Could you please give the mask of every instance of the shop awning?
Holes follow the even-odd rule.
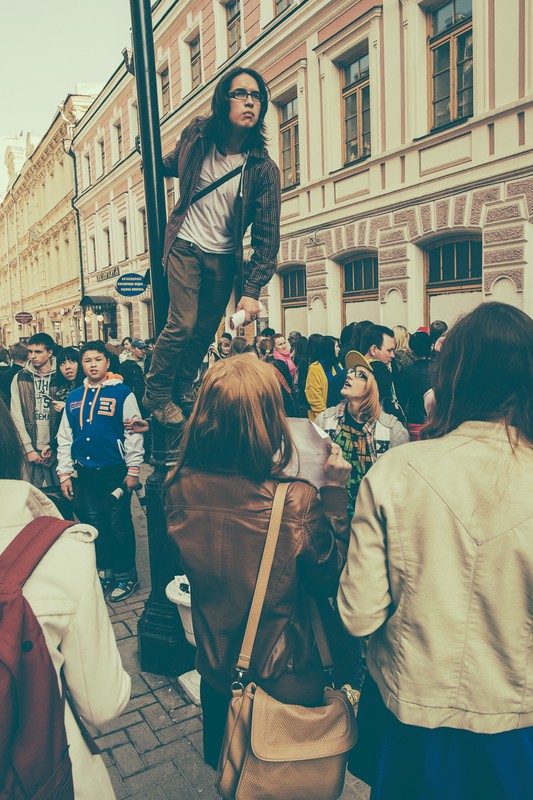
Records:
[[[116,299],[111,296],[107,296],[85,295],[80,302],[80,306],[84,307],[91,306],[103,306],[116,305]]]

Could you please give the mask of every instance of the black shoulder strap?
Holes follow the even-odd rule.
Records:
[[[191,205],[218,188],[226,182],[241,173],[244,165],[241,165],[227,173],[198,192],[194,194],[191,200]]]

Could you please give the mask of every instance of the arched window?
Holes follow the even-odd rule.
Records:
[[[426,247],[426,309],[428,320],[443,319],[449,323],[459,314],[469,311],[482,300],[482,245],[481,236],[437,242]]]
[[[377,253],[360,253],[341,264],[341,270],[343,310],[342,324],[365,319],[379,319],[379,301],[378,297],[379,283],[379,274]]]

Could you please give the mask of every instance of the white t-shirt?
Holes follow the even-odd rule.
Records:
[[[190,206],[179,232],[179,238],[194,242],[203,252],[226,253],[234,251],[233,230],[234,207],[239,189],[241,173],[226,182]],[[245,162],[245,156],[241,154],[223,156],[213,144],[204,159],[198,185],[195,190],[195,194]]]

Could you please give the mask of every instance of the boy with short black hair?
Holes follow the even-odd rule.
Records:
[[[77,470],[78,479],[76,487],[80,521],[94,525],[99,531],[96,546],[97,565],[104,594],[110,593],[110,602],[117,602],[130,596],[138,586],[135,559],[135,534],[130,509],[131,493],[139,482],[139,472],[144,456],[143,435],[124,430],[124,419],[140,418],[138,404],[130,388],[124,385],[121,377],[109,372],[109,353],[101,341],[86,343],[80,352],[80,360],[86,376],[83,384],[68,395],[58,435],[58,470],[63,494],[69,500],[73,498],[72,473]]]

